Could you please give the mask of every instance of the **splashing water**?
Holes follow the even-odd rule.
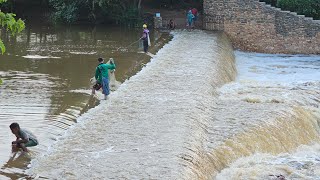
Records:
[[[319,74],[320,64],[320,56],[305,56],[297,55],[293,56],[277,55],[271,55],[236,52],[237,66],[239,74],[236,81],[228,84],[219,89],[219,97],[218,108],[226,111],[216,111],[216,118],[231,122],[227,125],[229,132],[223,132],[225,141],[213,141],[209,143],[213,150],[210,154],[212,164],[213,176],[224,168],[229,167],[217,175],[216,179],[271,179],[292,178],[297,177],[293,174],[301,174],[301,178],[312,179],[318,176],[316,171],[312,176],[308,176],[308,170],[303,172],[297,169],[288,167],[287,161],[293,158],[299,158],[294,154],[290,154],[298,147],[302,145],[307,145],[319,142],[320,103],[320,78]],[[277,161],[277,165],[270,162],[277,159],[277,154],[288,152],[282,161]],[[310,169],[319,169],[315,159],[313,159],[314,166]],[[320,156],[319,150],[314,149],[312,154]],[[246,158],[237,160],[234,164],[230,165],[233,161],[244,156],[249,156]],[[290,169],[291,173],[284,171]],[[248,166],[252,166],[249,171]],[[271,164],[275,165],[272,169]]]
[[[216,180],[235,179],[252,179],[263,180],[270,179],[268,180],[283,179],[295,179],[320,180],[320,145],[316,144],[311,146],[302,145],[296,150],[292,152],[288,153],[282,153],[278,155],[264,154],[258,153],[248,157],[240,158],[229,167],[225,169],[219,174],[217,176]]]

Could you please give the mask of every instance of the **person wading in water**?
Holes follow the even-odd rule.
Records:
[[[150,42],[149,37],[149,29],[148,31],[147,26],[145,23],[143,26],[143,33],[141,38],[143,42],[144,52],[146,53],[148,52],[149,40]]]
[[[104,63],[104,59],[100,57],[101,58],[98,58],[99,65],[96,68],[95,74],[95,78],[97,81],[95,85],[93,86],[92,90],[92,94],[95,94],[95,90],[99,90],[102,87],[105,101],[110,93],[108,71],[108,70],[112,70],[116,68],[115,64],[114,64],[113,60],[110,60],[110,64],[106,64]]]

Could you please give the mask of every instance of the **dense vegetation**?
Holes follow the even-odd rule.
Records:
[[[113,21],[117,23],[129,22],[134,23],[139,19],[139,14],[141,7],[141,0],[81,0],[49,0],[49,4],[52,9],[52,13],[51,17],[53,22],[71,24],[81,20],[90,22],[107,21]]]
[[[204,0],[157,0],[153,1],[141,0],[8,0],[0,0],[0,28],[5,31],[10,33],[13,35],[23,30],[25,27],[24,21],[20,19],[16,20],[15,18],[16,14],[3,12],[16,12],[21,17],[26,20],[35,20],[37,24],[44,21],[56,24],[94,23],[96,24],[107,23],[111,23],[131,25],[138,25],[149,19],[145,15],[150,15],[145,10],[146,7],[150,9],[151,8],[159,9],[163,8],[168,9],[186,9],[190,7],[196,7],[200,10]],[[5,51],[5,46],[0,38],[0,51],[3,55]]]
[[[53,23],[64,24],[89,23],[102,24],[100,23],[133,24],[141,23],[148,15],[148,9],[157,9],[162,8],[177,9],[188,8],[186,7],[197,5],[198,8],[202,6],[203,0],[157,0],[153,1],[145,0],[14,0],[4,6],[0,4],[0,8],[16,12],[18,14],[26,19],[36,19],[49,22]]]
[[[305,15],[309,17],[313,17],[315,19],[320,19],[320,0],[262,0],[265,2],[277,7],[281,8],[281,9],[290,11]]]
[[[53,7],[53,11],[52,18],[53,22],[60,22],[70,24],[74,23],[80,20],[88,20],[92,22],[114,22],[118,24],[135,24],[139,22],[143,21],[144,9],[142,6],[146,7],[155,8],[173,8],[173,9],[186,7],[191,4],[202,4],[202,0],[158,0],[154,1],[132,0],[49,0],[49,5]]]
[[[197,7],[200,11],[202,8],[203,0],[126,0],[15,0],[11,0],[5,5],[0,5],[0,9],[17,13],[21,17],[25,19],[39,19],[54,23],[64,24],[87,23],[93,23],[97,24],[106,23],[111,23],[131,25],[135,25],[142,22],[146,19],[148,19],[147,16],[153,14],[148,14],[148,9],[158,9],[162,8],[169,9],[186,9],[190,7]],[[294,11],[300,14],[312,17],[316,19],[320,19],[320,0],[260,0],[281,8],[284,10]],[[32,16],[25,14],[32,13]]]
[[[180,9],[185,9],[191,6],[201,9],[204,0],[156,0],[152,1],[142,0],[32,0],[35,1],[46,1],[52,13],[51,18],[52,22],[71,24],[81,21],[98,23],[105,22],[112,22],[120,24],[135,24],[142,21],[144,12],[142,7]],[[320,19],[320,0],[263,0],[275,6],[286,10],[293,11],[316,19]]]
[[[20,19],[16,20],[15,17],[16,15],[12,13],[5,13],[0,10],[0,27],[5,29],[5,30],[9,32],[13,35],[22,31],[25,27],[25,26],[24,22]],[[0,49],[2,54],[6,51],[5,46],[2,40],[0,38]],[[4,3],[8,0],[0,0],[0,4]]]

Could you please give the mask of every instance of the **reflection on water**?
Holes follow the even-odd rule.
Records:
[[[27,167],[31,159],[31,158],[28,154],[24,154],[20,152],[16,152],[12,154],[7,162],[3,164],[3,165],[1,168],[1,179],[5,177],[9,178],[10,179],[17,179],[21,177],[24,177],[23,170],[25,170]]]
[[[149,61],[150,57],[139,52],[138,43],[126,47],[140,37],[140,29],[107,28],[103,27],[75,27],[64,29],[56,29],[49,27],[44,27],[32,26],[16,37],[9,37],[2,31],[1,38],[5,40],[7,45],[7,54],[0,57],[0,76],[4,81],[0,88],[0,142],[1,146],[0,155],[0,180],[7,177],[15,179],[23,176],[23,171],[31,159],[24,156],[14,156],[10,157],[11,149],[10,145],[14,137],[8,126],[13,122],[18,122],[22,128],[30,129],[40,140],[39,146],[30,149],[35,155],[47,150],[48,146],[70,126],[75,123],[77,117],[84,113],[89,109],[99,104],[100,101],[90,95],[90,86],[89,79],[93,76],[94,70],[97,64],[97,58],[101,56],[105,58],[113,57],[115,59],[117,66],[116,74],[117,80],[122,82],[137,72],[145,63]],[[169,40],[169,36],[155,31],[150,38],[154,40],[153,46],[150,50],[153,54]]]

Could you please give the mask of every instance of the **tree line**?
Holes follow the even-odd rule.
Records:
[[[21,31],[25,28],[24,20],[34,19],[38,22],[44,20],[47,22],[54,24],[65,24],[90,23],[98,24],[105,23],[112,23],[130,25],[137,25],[143,23],[146,14],[144,7],[161,9],[159,8],[165,8],[178,9],[187,7],[195,4],[201,8],[203,0],[157,0],[153,1],[147,0],[0,0],[0,35],[2,31],[10,32],[13,35]],[[5,44],[0,40],[0,53],[5,53]],[[16,14],[23,19],[16,19]],[[30,16],[25,14],[33,14]],[[9,12],[15,12],[15,14]]]
[[[24,22],[20,19],[16,19],[15,16],[17,16],[13,13],[6,13],[1,11],[1,8],[0,11],[0,26],[3,30],[4,29],[9,32],[13,35],[14,35],[22,31],[25,27],[25,26]],[[0,51],[2,55],[4,53],[6,49],[4,44],[2,40],[0,38]],[[6,2],[8,0],[0,0],[0,5]],[[0,33],[1,35],[1,30]]]
[[[143,7],[154,8],[170,8],[174,9],[187,7],[189,5],[197,4],[201,7],[203,0],[157,0],[153,1],[147,0],[9,0],[5,5],[0,5],[0,8],[12,11],[16,11],[26,13],[29,9],[33,14],[38,12],[41,17],[41,11],[45,11],[46,20],[52,23],[63,24],[90,23],[100,24],[103,23],[130,24],[135,24],[141,21],[146,13],[145,8]]]
[[[41,12],[48,12],[48,19],[51,23],[60,24],[91,23],[99,24],[100,23],[111,23],[131,25],[135,25],[142,22],[144,17],[144,7],[155,8],[159,9],[163,8],[170,9],[184,9],[194,7],[201,9],[204,0],[156,0],[152,1],[148,0],[0,0],[0,22],[1,28],[9,32],[13,35],[23,30],[25,27],[24,21],[15,18],[16,14],[9,12],[15,12],[20,8],[22,12],[33,11],[33,13],[39,13],[38,16],[42,16]],[[315,19],[320,19],[320,0],[261,0],[274,6],[286,10],[302,14]],[[4,54],[5,47],[0,38],[0,53]]]

